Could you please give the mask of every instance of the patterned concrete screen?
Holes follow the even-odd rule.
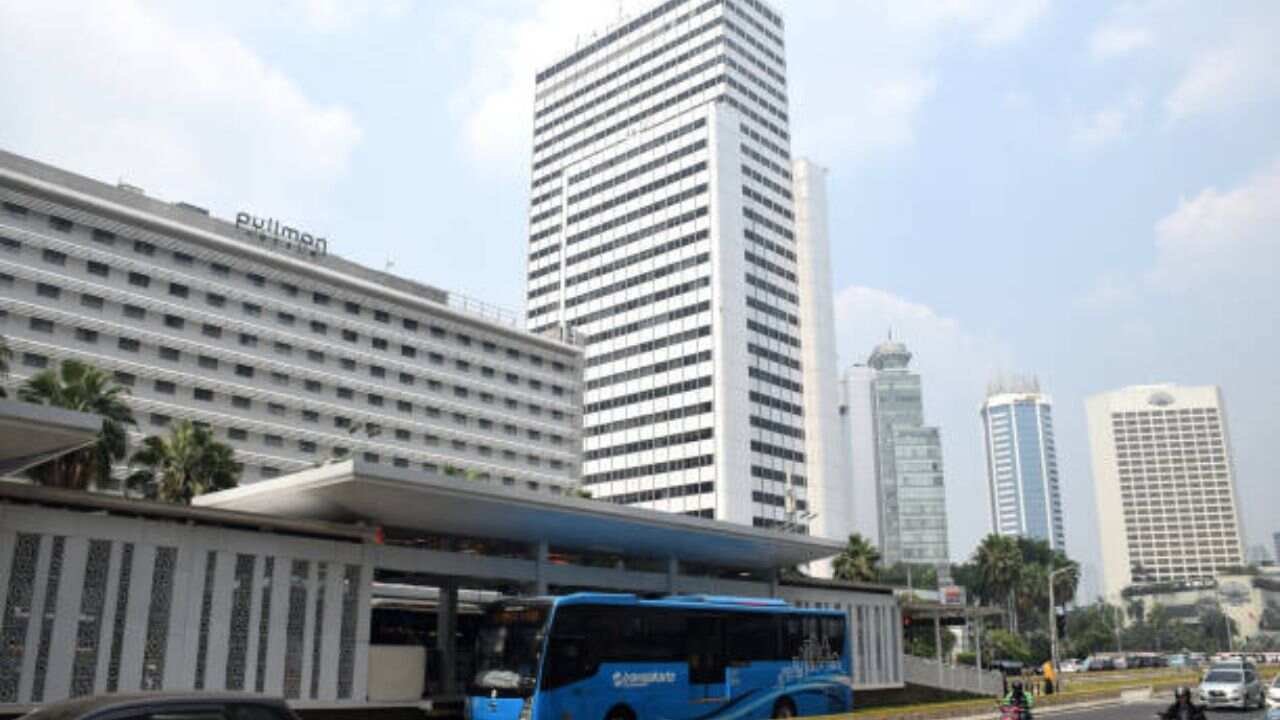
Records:
[[[365,701],[371,571],[363,544],[25,506],[0,505],[0,706],[42,703],[95,693],[146,690],[244,690],[283,696],[300,705]]]

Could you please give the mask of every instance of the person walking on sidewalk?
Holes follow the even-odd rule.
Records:
[[[1057,689],[1057,678],[1055,669],[1052,660],[1046,660],[1042,668],[1042,672],[1044,679],[1044,688],[1043,693],[1046,695],[1052,695]]]

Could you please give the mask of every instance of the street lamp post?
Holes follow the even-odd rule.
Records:
[[[1051,644],[1051,654],[1050,661],[1054,670],[1055,680],[1060,684],[1059,664],[1058,659],[1059,655],[1054,581],[1058,575],[1074,571],[1074,567],[1069,565],[1050,572],[1048,578],[1049,624]],[[1056,692],[1060,688],[1055,688]]]

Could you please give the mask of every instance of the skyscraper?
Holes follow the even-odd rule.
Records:
[[[1275,562],[1280,563],[1280,532],[1273,533],[1273,538],[1275,549]]]
[[[669,0],[606,30],[536,74],[526,320],[534,332],[563,328],[586,344],[583,484],[599,499],[768,527],[835,535],[824,527],[839,518],[819,508],[830,454],[811,450],[825,433],[807,431],[806,416],[826,410],[806,407],[806,386],[835,363],[815,356],[833,347],[819,309],[831,303],[829,283],[805,283],[830,269],[803,267],[827,256],[822,175],[808,166],[795,167],[790,153],[782,18],[760,1]],[[828,406],[834,422],[835,377],[831,377]]]
[[[1103,565],[1102,590],[1111,598],[1132,583],[1212,578],[1219,568],[1243,564],[1243,549],[1227,426],[1220,389],[1215,386],[1180,386],[1168,384],[1129,387],[1091,397],[1086,401]]]
[[[1052,399],[1040,392],[1035,380],[1011,383],[993,384],[980,412],[983,425],[988,476],[988,494],[992,532],[1002,535],[1015,535],[1048,541],[1053,549],[1065,550],[1065,538],[1052,414]]]
[[[912,356],[903,343],[890,340],[877,346],[866,363],[872,371],[869,390],[874,437],[879,544],[884,563],[942,564],[949,561],[945,491],[939,428],[924,425],[921,377],[907,369]],[[860,391],[846,375],[846,394],[854,398]],[[864,502],[870,499],[858,497],[857,501]]]

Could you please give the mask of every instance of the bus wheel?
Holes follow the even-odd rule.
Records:
[[[636,720],[634,713],[626,706],[619,705],[610,710],[605,717],[605,720]]]
[[[794,718],[796,715],[796,710],[792,701],[785,697],[778,700],[775,704],[772,713],[771,718],[778,719],[783,719]]]

